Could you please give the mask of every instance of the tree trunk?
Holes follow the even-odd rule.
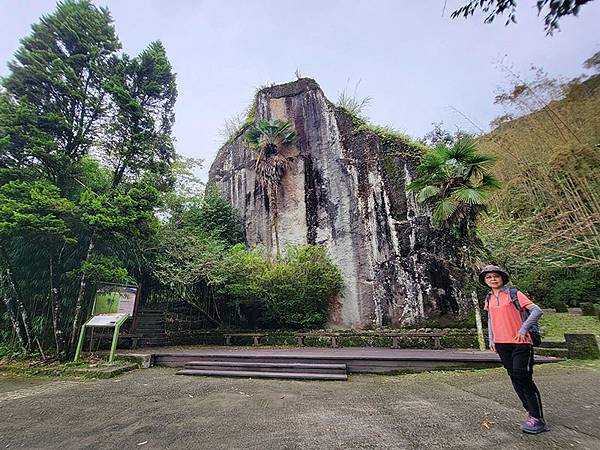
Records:
[[[482,321],[481,317],[481,313],[476,291],[473,288],[471,291],[471,297],[474,311],[475,315],[477,332],[479,348],[481,351],[485,351],[486,347],[483,331]],[[472,239],[463,247],[462,252],[467,260],[467,267],[472,271],[476,271],[476,267],[473,261],[471,251],[471,247],[478,244],[477,239]],[[478,283],[474,279],[473,282]]]
[[[10,295],[5,290],[2,296],[7,310],[10,318],[13,325],[13,328],[18,339],[21,347],[23,350],[27,351],[27,337],[20,325],[19,317],[16,313],[12,299]],[[5,284],[4,276],[2,276],[2,284]]]
[[[480,311],[479,302],[475,291],[471,291],[471,295],[473,303],[475,314],[476,323],[478,339],[479,347],[481,351],[485,351],[486,347],[483,331],[481,315]]]
[[[24,305],[17,294],[16,295],[15,302],[20,313],[24,329],[28,340],[27,347],[28,350],[32,350],[34,341],[37,340],[34,335],[28,313]]]
[[[278,259],[280,256],[279,229],[278,218],[278,193],[277,184],[269,189],[271,193],[272,198],[270,203],[271,207],[271,218],[273,226],[275,241],[276,251],[276,255]]]
[[[74,353],[79,332],[81,311],[84,299],[87,281],[85,273],[83,273],[81,277],[79,289],[75,307],[69,350],[71,354]],[[86,263],[90,259],[95,245],[94,240],[94,236],[92,233],[85,258]]]
[[[24,350],[29,351],[32,349],[33,343],[35,338],[32,329],[27,310],[21,298],[20,291],[18,290],[13,270],[4,247],[0,246],[0,254],[2,258],[4,267],[4,274],[3,281],[9,290],[9,292],[5,296],[5,301],[11,301],[12,307],[12,313],[16,315],[17,323],[20,321],[18,317],[20,314],[23,327],[24,335],[18,337],[21,341],[24,337]]]
[[[56,345],[57,355],[60,361],[63,362],[67,359],[66,345],[65,344],[64,333],[61,327],[62,304],[61,300],[60,285],[56,271],[54,256],[51,252],[49,258],[50,294],[52,310],[53,324],[54,333]]]

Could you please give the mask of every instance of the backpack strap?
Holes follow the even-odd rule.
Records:
[[[510,298],[511,296],[511,302],[515,308],[516,308],[520,315],[523,322],[525,322],[527,319],[529,315],[529,311],[525,308],[521,308],[518,298],[518,289],[516,288],[509,288]]]
[[[522,312],[518,298],[518,289],[513,287],[508,289],[509,290],[511,301],[514,307],[520,312]]]
[[[485,304],[488,308],[489,310],[489,303],[491,296],[491,292],[488,292],[486,295],[485,300]]]

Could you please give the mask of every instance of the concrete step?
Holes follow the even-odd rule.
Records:
[[[550,347],[552,348],[544,347],[539,347],[535,348],[535,355],[549,356],[552,356],[561,358],[565,358],[568,357],[568,349],[566,348],[560,348]]]
[[[164,346],[168,344],[168,339],[166,338],[147,338],[143,337],[138,339],[138,346],[142,347],[145,346]]]
[[[566,348],[566,343],[563,339],[563,341],[543,340],[540,346],[542,348]]]
[[[177,372],[178,375],[205,376],[243,377],[254,378],[270,378],[293,379],[319,380],[328,381],[347,381],[347,374],[296,372],[267,372],[248,370],[238,370],[240,371],[226,370],[198,369],[184,369]]]
[[[199,369],[204,369],[230,371],[247,370],[265,372],[290,372],[313,373],[328,373],[347,374],[347,369],[346,364],[301,363],[238,362],[218,361],[194,361],[186,364],[183,368],[192,370]]]

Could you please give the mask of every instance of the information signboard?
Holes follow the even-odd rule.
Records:
[[[75,356],[75,362],[79,359],[83,345],[85,330],[88,327],[114,327],[113,337],[109,359],[109,363],[112,363],[115,355],[120,328],[127,319],[134,316],[135,309],[139,287],[107,284],[96,292],[92,314],[92,316],[82,327]]]
[[[119,313],[115,314],[102,314],[94,316],[86,323],[86,327],[111,327],[115,326],[115,324],[128,316],[128,313]]]

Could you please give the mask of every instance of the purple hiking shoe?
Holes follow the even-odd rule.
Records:
[[[544,419],[529,416],[527,420],[521,424],[521,429],[522,431],[529,434],[537,434],[542,432],[546,430],[546,424]]]

